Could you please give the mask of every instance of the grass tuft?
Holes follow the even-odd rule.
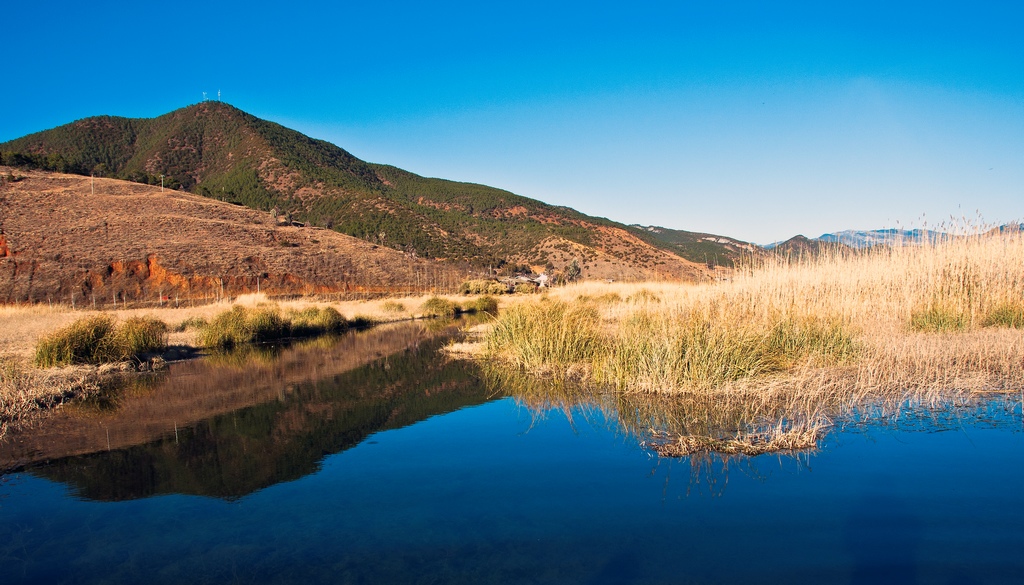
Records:
[[[642,288],[627,298],[627,302],[638,304],[641,303],[660,303],[661,301],[660,297],[646,288]]]
[[[347,320],[335,309],[331,307],[310,307],[297,312],[292,312],[289,316],[291,335],[296,336],[307,336],[341,332],[349,326]]]
[[[478,298],[473,301],[470,307],[473,312],[484,313],[491,315],[497,315],[498,311],[498,303],[496,299],[488,295],[486,295]]]
[[[539,288],[537,284],[530,282],[523,282],[521,283],[515,283],[513,290],[514,294],[533,294],[538,292]]]
[[[939,333],[950,332],[959,332],[968,329],[970,322],[969,317],[953,307],[946,305],[933,303],[926,307],[914,310],[911,314],[910,326],[913,331]]]
[[[177,332],[182,332],[190,330],[200,330],[205,327],[208,323],[204,318],[197,316],[193,316],[184,320],[172,329]]]
[[[37,345],[34,362],[38,367],[49,367],[79,363],[95,363],[98,359],[98,351],[101,340],[112,332],[115,320],[105,314],[79,320],[42,338]]]
[[[1002,303],[994,307],[989,313],[983,321],[983,326],[990,327],[1005,327],[1019,329],[1024,327],[1024,304],[1019,303]]]
[[[389,301],[384,302],[381,306],[382,310],[387,313],[396,313],[394,314],[403,313],[406,311],[406,307],[402,303],[395,301]]]
[[[42,338],[37,344],[34,361],[38,367],[50,367],[74,364],[95,364],[128,360],[149,352],[162,351],[166,346],[167,326],[161,321],[150,318],[129,318],[118,326],[112,316],[98,315],[81,319]]]
[[[270,341],[292,337],[309,337],[341,332],[351,328],[363,329],[373,325],[374,321],[368,317],[358,316],[351,320],[346,319],[341,313],[332,307],[308,307],[301,310],[291,310],[284,316],[276,305],[258,305],[254,307],[235,305],[232,309],[216,316],[198,333],[197,342],[202,347],[227,349],[246,344]]]
[[[128,360],[143,354],[163,351],[167,346],[167,336],[168,328],[166,324],[160,320],[144,317],[134,317],[127,319],[115,327],[113,334],[108,336],[102,343],[103,349],[102,361],[107,362]]]
[[[287,336],[291,332],[288,324],[282,317],[277,307],[264,307],[248,308],[236,305],[232,309],[214,317],[205,328],[201,330],[197,338],[198,343],[204,347],[212,347],[229,348],[244,344],[279,339]]]
[[[453,301],[440,297],[434,296],[426,300],[421,307],[420,310],[424,316],[442,318],[453,318],[459,313],[459,307]]]

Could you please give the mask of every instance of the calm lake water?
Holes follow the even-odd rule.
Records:
[[[930,418],[836,430],[814,454],[736,458],[660,459],[593,409],[536,411],[486,385],[473,364],[445,359],[437,352],[454,331],[404,324],[283,348],[265,348],[173,365],[165,374],[141,379],[105,397],[58,413],[29,434],[13,435],[0,448],[0,464],[22,468],[0,478],[0,563],[3,583],[821,583],[1019,583],[1024,577],[1024,443],[1019,399]]]

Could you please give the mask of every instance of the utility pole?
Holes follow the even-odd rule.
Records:
[[[164,190],[164,175],[162,174],[160,175],[161,181],[161,192],[165,191]]]
[[[95,187],[94,189],[95,183],[95,176],[91,174],[91,193],[93,197],[95,194]]]

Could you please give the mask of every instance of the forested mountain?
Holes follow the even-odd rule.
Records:
[[[105,116],[89,118],[0,144],[0,164],[158,184],[266,211],[273,211],[298,222],[331,229],[421,257],[511,270],[527,267],[559,270],[575,260],[580,264],[584,277],[617,278],[700,278],[707,270],[704,264],[729,263],[711,259],[720,249],[706,237],[691,244],[676,237],[673,242],[644,228],[627,226],[482,185],[422,177],[391,166],[364,162],[339,147],[255,117],[224,103],[207,101],[153,119],[134,119]]]

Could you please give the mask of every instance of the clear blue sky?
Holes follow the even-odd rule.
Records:
[[[154,116],[199,101],[203,90],[251,113],[336,143],[364,160],[393,164],[424,175],[483,183],[619,221],[718,233],[761,243],[830,231],[938,223],[961,213],[999,223],[1024,217],[1024,8],[1020,2],[690,2],[617,4],[530,2],[189,3],[44,3],[17,2],[4,7],[5,64],[0,102],[0,142],[91,115]]]

